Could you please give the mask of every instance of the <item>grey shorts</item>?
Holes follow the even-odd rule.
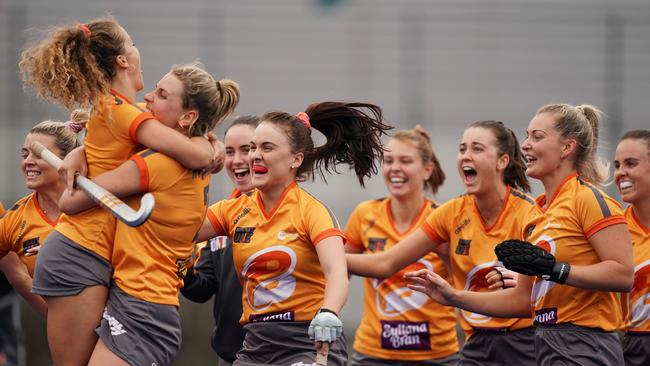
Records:
[[[83,247],[56,231],[52,231],[48,236],[38,254],[35,266],[32,288],[32,292],[39,295],[56,297],[61,296],[73,296],[78,294],[85,288],[98,285],[109,287],[112,273],[112,267],[110,262],[93,252]]]
[[[237,353],[237,358],[233,364],[235,366],[279,365],[284,366],[296,365],[307,366],[314,364],[316,355],[314,343],[308,336],[309,322],[268,322],[264,323],[250,323],[244,326],[245,336],[242,350]],[[328,357],[328,366],[346,366],[348,357],[346,349],[346,341],[343,335],[330,346]]]
[[[113,284],[110,289],[107,303],[102,320],[96,331],[99,337],[108,348],[116,355],[130,364],[135,366],[144,365],[167,366],[172,364],[181,346],[181,329],[180,316],[176,306],[170,305],[157,304],[138,299],[126,293]]]
[[[623,338],[623,351],[625,363],[626,366],[645,366],[650,365],[650,333],[637,334],[631,333],[626,333]]]
[[[451,355],[446,357],[433,360],[411,361],[380,359],[374,358],[370,356],[354,351],[350,360],[350,366],[407,366],[413,365],[424,366],[456,366],[459,360],[457,352]]]
[[[510,366],[514,365],[529,366],[536,366],[535,356],[534,337],[535,331],[534,327],[521,329],[512,331],[499,331],[483,330],[475,331],[472,335],[465,343],[459,354],[458,366]]]
[[[573,325],[568,323],[549,326],[538,326],[535,332],[535,345],[537,356],[537,364],[541,366],[580,366],[584,365],[597,366],[620,366],[624,364],[622,346],[618,334],[614,332],[606,332],[601,330]]]

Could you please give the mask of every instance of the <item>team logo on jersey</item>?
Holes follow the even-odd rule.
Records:
[[[191,257],[183,258],[185,259],[180,258],[176,259],[177,270],[176,274],[179,279],[184,279],[187,274],[188,269],[190,261],[191,261]]]
[[[250,322],[265,322],[288,321],[294,321],[294,311],[292,310],[290,311],[280,312],[276,312],[261,314],[252,314],[248,317]]]
[[[421,322],[393,321],[381,320],[381,344],[383,349],[400,350],[427,350],[431,349],[430,340],[429,324],[427,321]]]
[[[383,251],[385,247],[387,240],[386,238],[368,238],[368,246],[370,251]]]
[[[28,249],[39,246],[40,245],[39,241],[39,237],[34,237],[36,238],[29,239],[23,242],[22,244],[23,252],[26,252]]]
[[[480,264],[474,267],[467,275],[464,290],[481,292],[488,291],[489,286],[486,279],[486,275],[493,270],[495,266],[502,266],[501,262],[495,261]],[[469,312],[470,311],[461,310],[461,314],[466,321],[473,325],[478,325],[486,323],[493,319],[491,317],[480,314]]]
[[[255,228],[253,227],[237,227],[233,236],[233,242],[236,243],[250,243],[250,241],[254,232]]]
[[[428,302],[429,297],[421,292],[413,291],[407,287],[403,277],[406,272],[428,269],[434,271],[432,264],[428,261],[424,259],[419,259],[418,261],[408,266],[389,278],[383,280],[377,279],[372,279],[372,285],[375,290],[375,298],[376,308],[383,317],[396,317],[408,311],[421,308]]]
[[[531,302],[533,306],[538,305],[542,298],[555,287],[556,283],[551,281],[548,281],[540,279],[536,279],[532,289],[531,296]],[[556,244],[554,239],[547,235],[543,235],[536,241],[535,245],[539,246],[551,254],[555,255],[556,249]]]
[[[290,240],[294,240],[300,236],[296,233],[288,233],[283,230],[282,230],[278,232],[277,236],[278,240],[283,241],[287,239]]]
[[[548,221],[550,222],[545,223],[543,227],[544,230],[548,230],[550,228],[561,228],[561,224],[557,222],[552,221]]]
[[[264,310],[276,303],[282,302],[287,299],[294,293],[296,286],[296,279],[292,276],[297,262],[297,255],[291,248],[279,245],[266,248],[257,252],[250,257],[244,264],[241,274],[244,281],[244,292],[247,303],[254,311],[259,312]]]
[[[647,290],[650,285],[650,260],[646,260],[635,267],[634,281],[634,285],[629,297],[630,301],[629,318],[630,327],[634,328],[642,325],[650,319],[650,292]]]
[[[548,308],[544,309],[540,309],[535,311],[535,316],[534,323],[536,324],[549,325],[556,324],[557,320],[557,308]]]
[[[461,239],[459,239],[458,244],[455,251],[455,254],[460,255],[468,256],[469,255],[470,247],[471,240]]]
[[[465,227],[470,224],[471,220],[466,218],[465,218],[458,227],[454,231],[456,235],[460,234],[460,233],[463,229]]]
[[[237,225],[237,223],[251,211],[249,207],[245,207],[242,211],[233,221],[233,226]]]

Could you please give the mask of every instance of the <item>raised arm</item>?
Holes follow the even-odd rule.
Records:
[[[214,160],[214,151],[213,144],[204,137],[197,137],[189,138],[181,133],[166,126],[156,120],[151,119],[142,123],[138,128],[136,132],[137,141],[141,144],[147,147],[165,154],[173,158],[189,169],[210,169]]]
[[[388,250],[380,253],[368,254],[346,254],[348,270],[351,274],[368,277],[381,278],[386,278],[391,276],[403,268],[416,261],[425,255],[432,251],[437,253],[448,246],[439,247],[441,243],[432,241],[422,229],[418,229]],[[446,256],[449,254],[445,252],[440,254]]]

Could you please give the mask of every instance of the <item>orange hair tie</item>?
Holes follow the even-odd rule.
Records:
[[[80,24],[79,23],[78,28],[83,31],[87,38],[90,38],[92,34],[92,33],[90,29],[87,24]]]
[[[311,128],[310,119],[308,115],[304,112],[298,112],[296,115],[296,116],[302,123],[305,127],[309,129]]]

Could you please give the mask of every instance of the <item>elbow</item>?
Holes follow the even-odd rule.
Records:
[[[634,270],[633,268],[629,268],[624,275],[622,280],[621,283],[621,289],[617,291],[628,293],[631,292],[634,286]]]

